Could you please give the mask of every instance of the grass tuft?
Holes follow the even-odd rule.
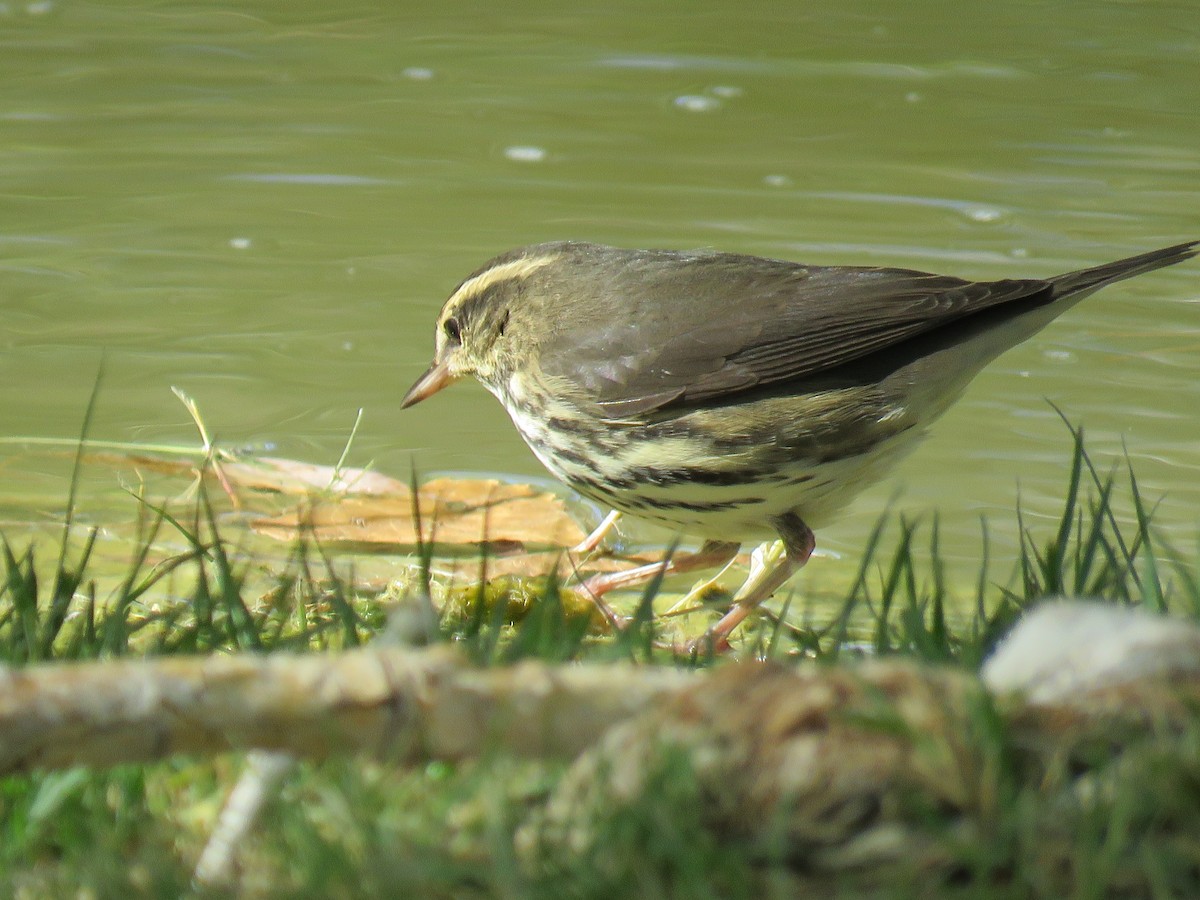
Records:
[[[400,771],[350,760],[298,767],[248,846],[242,893],[248,896],[380,895],[465,896],[785,896],[813,883],[783,853],[748,847],[692,815],[702,803],[686,765],[663,765],[649,792],[606,818],[593,854],[531,871],[515,854],[512,835],[557,781],[563,767],[497,757]],[[211,500],[202,489],[185,515],[138,497],[137,539],[123,574],[110,586],[93,570],[98,531],[75,525],[73,487],[62,537],[48,571],[34,546],[17,547],[0,535],[0,655],[9,665],[141,655],[327,650],[355,646],[383,632],[395,599],[338,572],[340,562],[313,539],[302,540],[269,572],[226,537]],[[1071,428],[1071,455],[1061,508],[1048,530],[1017,511],[1020,552],[1011,562],[995,558],[984,522],[977,577],[964,588],[949,582],[940,552],[939,519],[884,516],[872,530],[849,588],[817,628],[782,625],[748,639],[765,653],[785,659],[834,661],[846,654],[895,655],[974,669],[1026,606],[1053,595],[1087,596],[1200,618],[1200,553],[1182,554],[1153,530],[1153,504],[1143,496],[1131,466],[1101,474],[1087,453],[1082,430]],[[983,696],[965,737],[986,762],[970,828],[951,827],[941,809],[912,808],[953,864],[938,891],[948,896],[1193,895],[1200,885],[1200,730],[1114,756],[1102,746],[1051,771],[1032,772],[993,705]],[[189,891],[190,872],[235,759],[41,774],[0,780],[0,893],[4,895],[178,896]],[[478,583],[448,591],[436,583],[432,541],[417,547],[419,577],[400,607],[420,610],[405,639],[458,642],[480,665],[505,665],[524,658],[552,661],[631,659],[647,665],[708,663],[708,659],[677,660],[657,646],[651,605],[662,585],[654,583],[639,597],[632,627],[621,637],[597,636],[591,616],[578,614],[570,588],[549,577],[540,580],[488,578],[488,557],[481,554]],[[900,872],[889,885],[897,894],[923,895],[930,886],[917,871]],[[435,612],[431,596],[458,598]],[[854,892],[854,880],[819,889]]]

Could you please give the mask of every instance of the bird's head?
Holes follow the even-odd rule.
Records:
[[[435,352],[433,362],[402,399],[402,409],[412,406],[466,375],[473,376],[494,393],[502,394],[519,357],[527,352],[532,330],[526,320],[538,319],[539,280],[533,277],[560,258],[553,245],[539,245],[509,252],[495,258],[462,282],[450,295],[438,316],[435,333]],[[515,339],[512,330],[519,330],[524,340]],[[519,324],[519,329],[510,329],[511,324]]]

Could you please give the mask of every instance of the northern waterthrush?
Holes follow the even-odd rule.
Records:
[[[583,242],[555,242],[525,247],[497,256],[457,286],[437,317],[435,361],[404,396],[402,407],[417,403],[464,375],[473,375],[502,402],[527,444],[553,475],[600,504],[709,540],[701,557],[713,562],[732,556],[743,539],[779,536],[785,552],[752,575],[734,598],[734,606],[708,633],[720,641],[807,560],[814,547],[813,533],[899,460],[990,360],[1030,336],[1084,297],[1113,282],[1187,260],[1200,242],[1186,243],[1051,278],[977,282],[897,268],[825,267],[730,253],[623,249]]]

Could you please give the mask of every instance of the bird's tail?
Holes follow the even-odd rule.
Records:
[[[1054,286],[1053,298],[1056,299],[1086,291],[1091,292],[1112,283],[1163,267],[1175,264],[1196,256],[1200,251],[1195,249],[1200,241],[1191,241],[1090,268],[1064,274],[1048,279]]]
[[[941,414],[959,395],[973,377],[988,363],[1006,350],[1032,336],[1060,315],[1095,291],[1111,283],[1183,261],[1197,255],[1200,241],[1192,241],[1047,279],[1052,287],[1048,298],[1044,292],[1038,292],[1035,304],[1012,310],[1005,307],[969,318],[963,327],[946,338],[935,333],[929,340],[924,353],[889,377],[904,385],[908,402],[921,411],[928,421]]]

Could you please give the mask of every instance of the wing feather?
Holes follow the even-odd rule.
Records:
[[[590,405],[595,414],[614,419],[634,418],[674,406],[721,403],[741,392],[776,383],[819,375],[978,313],[1007,304],[1035,305],[1052,300],[1052,285],[1039,279],[978,282],[896,268],[810,267],[783,261],[727,254],[691,254],[666,251],[627,251],[589,245],[574,245],[581,252],[570,271],[572,295],[580,311],[571,333],[555,329],[541,348],[542,372],[572,385],[580,402]]]

